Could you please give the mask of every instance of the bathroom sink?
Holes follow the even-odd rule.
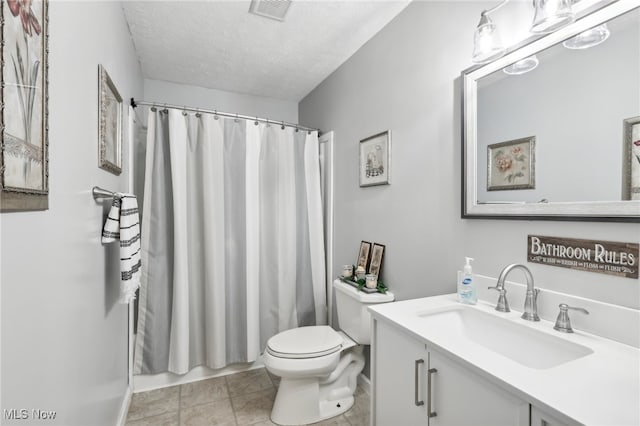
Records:
[[[449,339],[458,337],[469,340],[487,349],[510,359],[524,366],[535,369],[548,369],[586,356],[593,353],[592,349],[543,332],[530,327],[524,324],[520,324],[511,319],[499,317],[472,307],[459,306],[419,313],[421,325],[429,328],[430,333],[442,333],[443,338]]]

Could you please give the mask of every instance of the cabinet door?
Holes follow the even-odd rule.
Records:
[[[429,418],[429,426],[453,425],[522,426],[529,426],[529,404],[515,397],[458,363],[432,349],[429,353],[431,371],[438,370],[431,373],[431,411],[436,415]]]
[[[567,424],[563,422],[543,411],[533,406],[531,408],[531,426],[567,426]]]
[[[393,326],[381,321],[374,321],[373,365],[372,366],[374,391],[373,400],[373,424],[380,426],[415,426],[428,424],[425,406],[426,390],[426,374],[428,359],[425,345]],[[416,390],[418,403],[416,406]]]

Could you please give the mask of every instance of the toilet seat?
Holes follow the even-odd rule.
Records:
[[[270,338],[267,343],[267,352],[276,357],[292,359],[300,359],[315,358],[331,354],[341,350],[344,341],[341,335],[328,326],[309,326],[291,329],[284,331]]]

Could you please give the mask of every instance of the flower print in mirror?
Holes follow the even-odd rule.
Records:
[[[488,190],[502,190],[531,189],[535,188],[535,137],[530,137],[489,145],[487,151],[487,186]]]

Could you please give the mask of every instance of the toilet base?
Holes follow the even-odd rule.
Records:
[[[350,396],[333,400],[318,401],[319,388],[319,383],[317,379],[281,379],[281,380],[271,414],[271,421],[281,426],[301,425],[314,423],[340,415],[350,409],[354,403],[354,397]]]
[[[361,345],[343,355],[336,369],[326,377],[294,378],[281,378],[271,415],[271,421],[279,425],[287,426],[292,425],[302,425],[314,423],[340,415],[350,409],[354,403],[354,394],[357,383],[357,377],[364,367],[364,358]]]

